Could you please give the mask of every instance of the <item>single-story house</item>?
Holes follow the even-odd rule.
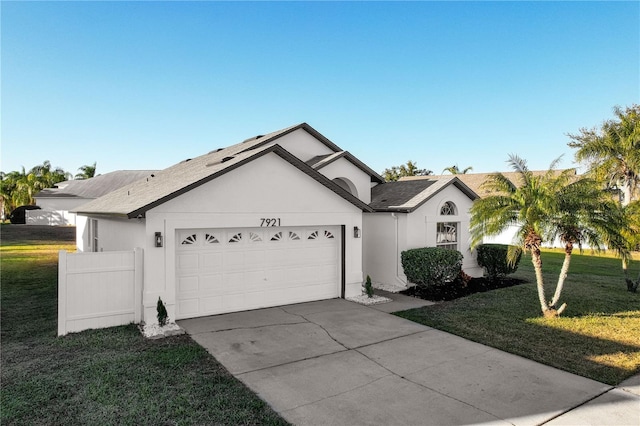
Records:
[[[475,262],[468,249],[468,207],[476,195],[456,178],[419,182],[415,184],[388,184],[381,176],[348,152],[344,151],[305,122],[269,134],[255,136],[235,145],[178,163],[76,208],[78,251],[103,252],[143,248],[144,255],[142,318],[147,323],[156,322],[156,305],[159,297],[165,302],[170,319],[179,319],[360,294],[364,275],[370,275],[374,281],[397,279],[398,275],[387,274],[385,268],[396,271],[400,250],[416,246],[445,244],[464,253],[470,273]]]
[[[63,181],[58,183],[52,188],[43,189],[35,195],[35,204],[39,206],[42,210],[29,212],[26,224],[37,225],[76,225],[76,215],[70,211],[86,203],[109,193],[119,188],[144,178],[155,171],[151,170],[120,170],[93,177],[88,179]]]

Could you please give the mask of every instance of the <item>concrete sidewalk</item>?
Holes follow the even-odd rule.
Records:
[[[387,314],[383,305],[366,307],[340,299],[322,301],[179,321],[179,324],[227,368],[291,423],[302,425],[429,425],[495,424],[536,425],[552,420],[551,424],[588,424],[593,412],[599,414],[597,424],[638,424],[640,409],[638,395],[562,371]],[[426,302],[399,295],[392,303],[402,307]]]

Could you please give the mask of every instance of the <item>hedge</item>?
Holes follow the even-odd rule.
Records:
[[[516,272],[522,255],[522,249],[518,246],[499,244],[483,244],[477,247],[477,261],[479,265],[485,269],[486,274],[489,279],[494,280],[505,276],[512,273]],[[509,261],[509,251],[512,251],[512,260]]]
[[[401,253],[401,259],[404,272],[409,281],[419,286],[430,287],[436,287],[444,285],[453,281],[459,276],[461,269],[463,256],[459,251],[435,247],[422,248],[406,250]]]

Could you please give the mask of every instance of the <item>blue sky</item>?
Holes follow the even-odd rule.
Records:
[[[6,172],[48,161],[74,174],[80,166],[97,162],[99,174],[120,169],[160,169],[220,147],[304,121],[378,171],[411,160],[438,174],[453,164],[479,172],[507,171],[506,157],[512,152],[526,159],[531,169],[546,169],[552,160],[565,153],[561,166],[572,167],[573,157],[566,134],[597,125],[612,117],[612,108],[640,102],[640,2],[9,2],[1,2],[2,65],[1,170]]]

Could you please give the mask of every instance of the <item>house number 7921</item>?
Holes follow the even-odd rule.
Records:
[[[281,219],[279,218],[260,218],[261,222],[260,226],[263,227],[277,227],[281,226]]]

